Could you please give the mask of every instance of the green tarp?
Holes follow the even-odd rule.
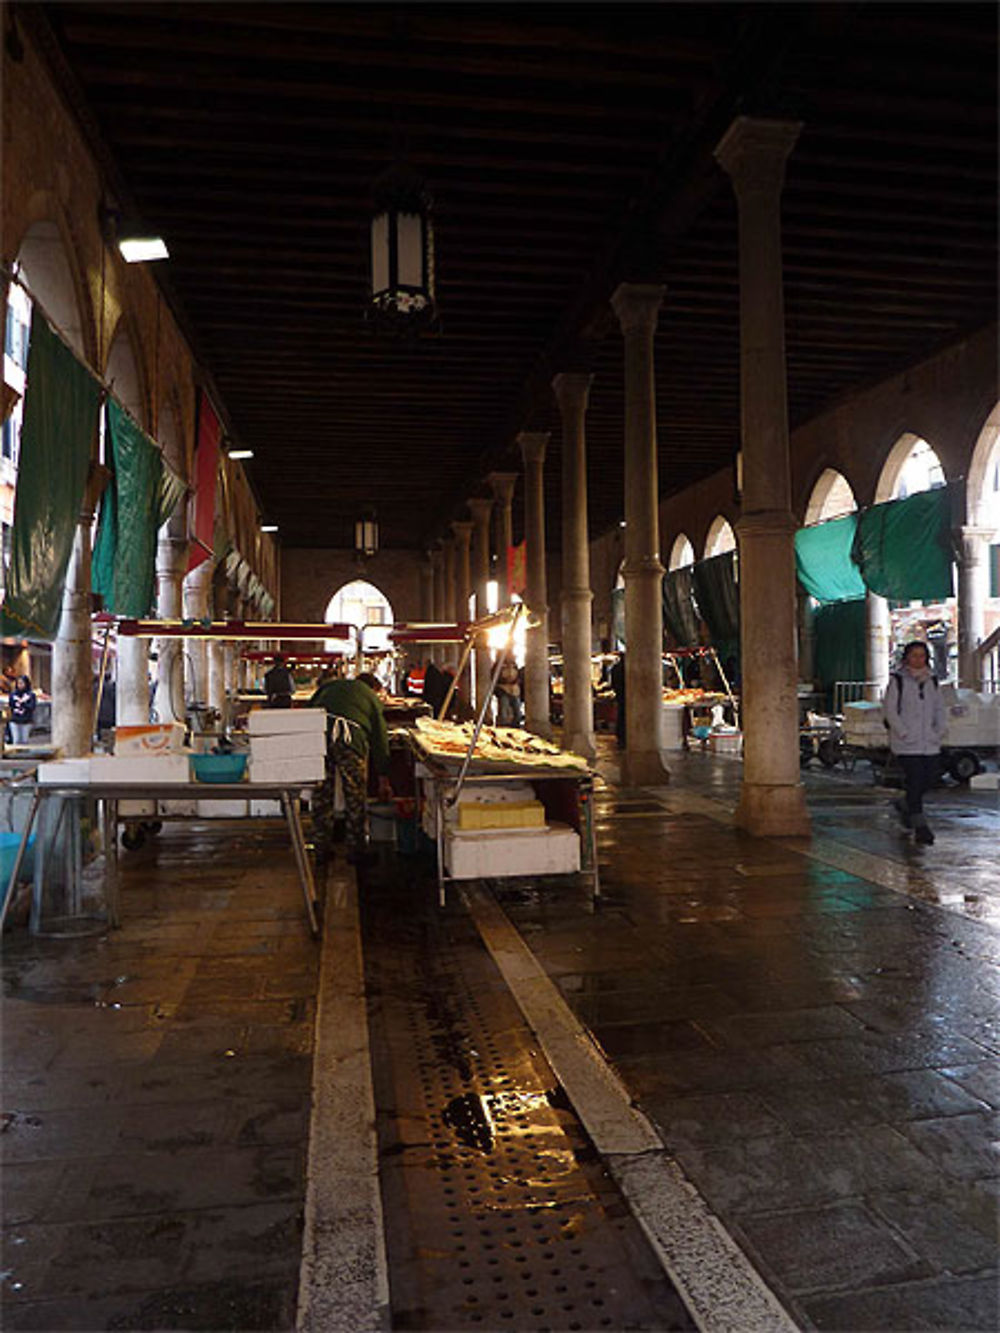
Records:
[[[814,657],[816,676],[822,686],[828,709],[833,707],[833,686],[836,681],[857,681],[865,679],[865,655],[866,609],[865,597],[856,600],[836,602],[819,607],[815,612],[814,623],[815,638]]]
[[[664,627],[673,639],[675,647],[693,647],[698,645],[698,619],[692,599],[693,566],[686,566],[664,574],[662,586],[663,614]]]
[[[158,448],[113,399],[107,402],[107,456],[114,475],[103,496],[92,567],[92,586],[103,597],[105,608],[117,615],[143,618],[153,610],[157,531],[171,510],[164,507],[179,497],[175,486],[164,486],[164,468]]]
[[[821,604],[852,600],[865,595],[865,585],[858,567],[852,560],[851,553],[857,529],[858,515],[851,515],[800,529],[795,533],[795,550],[797,574],[802,587]]]
[[[54,639],[58,630],[64,586],[85,492],[100,395],[98,380],[59,339],[36,307],[33,311],[9,569],[0,622],[4,634],[46,641]]]
[[[736,553],[732,551],[695,563],[692,567],[693,592],[701,617],[708,627],[711,643],[723,661],[739,655],[740,647],[739,593],[736,578]]]
[[[852,550],[853,559],[859,567],[865,586],[875,593],[894,601],[916,600],[926,602],[942,600],[952,595],[952,496],[950,487],[942,487],[871,507],[860,516]]]

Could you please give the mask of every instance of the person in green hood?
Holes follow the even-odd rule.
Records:
[[[334,796],[336,773],[340,773],[345,803],[348,863],[356,865],[368,863],[369,858],[367,824],[367,772],[369,761],[378,777],[380,800],[389,800],[392,794],[388,778],[389,751],[386,724],[379,696],[380,684],[371,673],[363,673],[355,678],[338,678],[320,685],[310,700],[309,707],[325,709],[328,715],[327,730],[326,777],[316,791],[312,809],[316,858],[320,865],[332,859],[334,836]]]

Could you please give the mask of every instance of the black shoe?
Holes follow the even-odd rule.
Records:
[[[930,845],[934,843],[935,839],[933,831],[925,824],[917,827],[915,833],[915,843],[923,845]]]

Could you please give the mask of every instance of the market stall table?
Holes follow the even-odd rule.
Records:
[[[61,780],[56,782],[28,784],[23,789],[32,791],[32,800],[8,883],[5,908],[11,901],[33,824],[44,801],[54,798],[89,798],[102,803],[104,854],[104,890],[109,922],[114,928],[120,925],[120,904],[117,830],[119,823],[133,820],[136,816],[119,814],[119,802],[136,800],[173,801],[232,801],[279,800],[286,821],[312,936],[319,938],[316,890],[305,842],[301,817],[301,796],[317,785],[313,780],[278,783],[240,782],[227,783],[177,782],[109,783]],[[32,912],[33,929],[37,927],[40,910],[40,883],[36,881]],[[166,820],[199,819],[196,813],[157,814],[157,818]]]

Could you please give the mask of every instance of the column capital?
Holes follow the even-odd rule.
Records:
[[[451,527],[457,544],[460,548],[469,546],[473,530],[476,524],[471,520],[456,520],[451,523]]]
[[[585,372],[569,371],[559,373],[552,379],[552,388],[561,412],[563,416],[574,409],[585,410],[588,403],[589,393],[594,376]]]
[[[514,491],[520,474],[512,472],[493,472],[487,475],[487,480],[493,491],[496,502],[504,508],[509,508],[512,503]]]
[[[473,517],[473,521],[476,526],[488,525],[494,502],[493,498],[481,497],[475,497],[467,500],[467,505]]]
[[[541,465],[544,461],[546,449],[550,436],[550,432],[539,432],[523,431],[518,433],[517,440],[526,467],[533,464]]]
[[[737,193],[778,193],[783,185],[785,164],[802,131],[803,123],[745,116],[737,116],[713,152],[715,158],[731,178]]]
[[[664,285],[623,282],[616,289],[609,300],[618,319],[623,335],[636,330],[654,332],[659,312],[667,290]]]

